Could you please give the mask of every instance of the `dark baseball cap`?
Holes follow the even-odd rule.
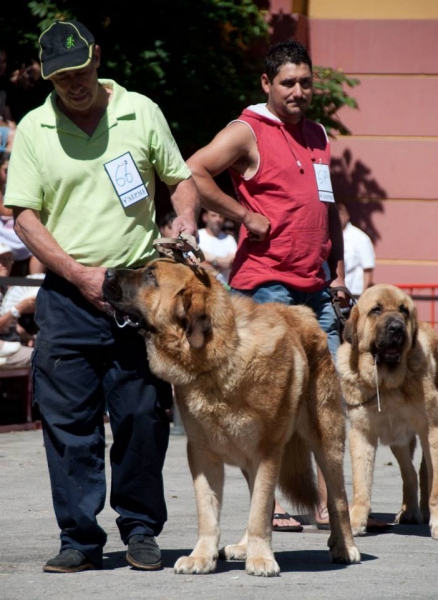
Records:
[[[41,72],[43,79],[47,79],[60,72],[64,71],[85,68],[90,62],[93,55],[93,49],[95,41],[93,36],[83,24],[73,20],[68,21],[56,21],[49,26],[41,35],[39,39],[40,51]]]

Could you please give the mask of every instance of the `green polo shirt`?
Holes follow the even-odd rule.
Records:
[[[107,110],[91,138],[56,108],[56,92],[52,92],[43,105],[27,114],[17,127],[9,166],[5,206],[29,208],[39,212],[42,223],[52,234],[63,250],[85,266],[130,267],[141,265],[155,254],[151,241],[159,236],[155,221],[155,172],[166,185],[174,185],[190,177],[191,173],[183,159],[162,113],[158,106],[145,96],[128,91],[111,80],[100,80],[101,84],[114,90]]]

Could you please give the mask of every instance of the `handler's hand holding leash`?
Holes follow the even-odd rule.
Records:
[[[349,290],[344,286],[336,286],[334,287],[329,287],[328,290],[331,296],[332,300],[332,304],[335,312],[340,324],[340,332],[341,336],[347,320],[350,314],[352,307],[356,304],[356,300]],[[344,296],[341,301],[338,295],[339,292],[343,292]]]
[[[199,266],[201,262],[206,261],[203,253],[193,236],[185,232],[181,232],[177,238],[160,238],[153,241],[154,248],[160,253],[179,262],[183,262],[195,266]]]

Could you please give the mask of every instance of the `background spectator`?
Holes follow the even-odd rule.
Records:
[[[225,217],[224,222],[222,227],[222,231],[227,234],[233,236],[237,243],[238,239],[238,224],[233,221],[233,220],[226,218]]]
[[[200,218],[206,227],[199,229],[199,245],[205,256],[205,261],[217,271],[216,278],[224,284],[228,283],[228,279],[232,263],[234,259],[237,247],[236,239],[223,231],[224,217],[218,213],[211,210],[204,210]]]
[[[10,92],[12,86],[8,76],[8,57],[6,49],[0,47],[0,152],[10,151],[15,130],[15,122],[12,121],[10,105]]]
[[[32,353],[32,337],[19,325],[18,320],[23,315],[33,314],[35,307],[35,293],[30,297],[22,298],[15,306],[9,307],[3,312],[2,305],[8,289],[0,284],[0,369],[11,368],[20,368],[29,366]],[[12,250],[4,244],[0,243],[0,277],[9,277],[14,260]],[[38,288],[34,288],[36,293]]]
[[[157,224],[160,231],[161,237],[171,237],[172,228],[172,224],[177,215],[176,215],[175,211],[170,211],[157,220]]]
[[[45,273],[45,267],[30,251],[23,243],[14,231],[14,222],[12,209],[4,207],[3,201],[7,179],[7,174],[10,152],[0,153],[0,241],[11,249],[14,259],[12,275],[23,275],[41,273]]]
[[[375,266],[375,254],[373,244],[368,235],[350,222],[350,215],[346,206],[342,203],[337,203],[339,214],[343,230],[344,246],[345,282],[347,287],[354,296],[360,296],[364,290],[373,285],[373,274]]]

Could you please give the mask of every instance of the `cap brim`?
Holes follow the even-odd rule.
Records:
[[[59,73],[72,70],[76,70],[87,67],[91,62],[93,54],[94,44],[90,44],[89,48],[81,48],[75,52],[69,52],[63,55],[59,55],[53,58],[41,62],[41,77],[46,80]]]

